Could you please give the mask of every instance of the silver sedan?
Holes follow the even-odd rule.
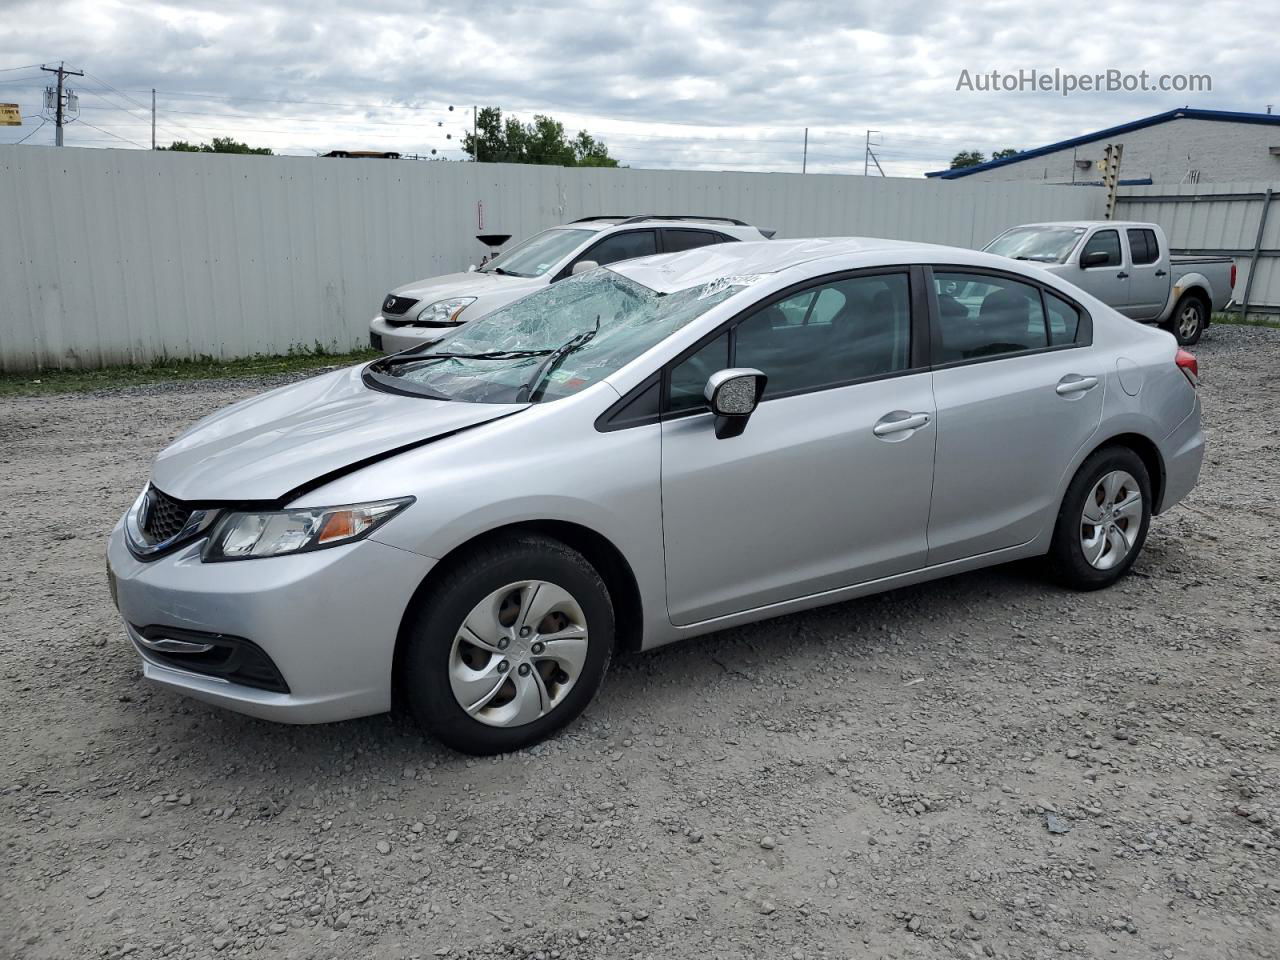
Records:
[[[197,424],[157,457],[149,484],[112,533],[107,555],[118,606],[147,678],[178,692],[248,714],[294,723],[331,721],[389,710],[396,690],[425,728],[460,751],[507,752],[542,739],[576,717],[599,688],[614,651],[637,649],[1007,561],[1043,555],[1057,579],[1080,590],[1110,586],[1133,565],[1154,515],[1182,499],[1197,482],[1203,451],[1195,360],[1169,334],[1140,325],[1036,266],[964,250],[864,238],[722,245],[599,268],[537,292],[427,346],[276,390],[228,408]]]

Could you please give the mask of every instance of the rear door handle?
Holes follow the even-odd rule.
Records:
[[[1130,276],[1127,272],[1122,271],[1116,275],[1118,279],[1126,279]]]
[[[1098,378],[1093,376],[1082,376],[1074,374],[1068,374],[1061,379],[1056,387],[1056,391],[1059,395],[1066,396],[1085,392],[1094,388],[1099,382]]]
[[[1163,277],[1167,275],[1167,272],[1163,269],[1155,271],[1154,276],[1157,277]]]
[[[893,411],[880,419],[873,428],[874,434],[878,437],[885,437],[917,429],[928,424],[931,418],[928,413],[910,413],[906,411]]]

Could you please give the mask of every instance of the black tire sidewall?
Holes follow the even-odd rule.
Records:
[[[602,682],[611,657],[615,632],[613,608],[605,582],[583,556],[560,542],[540,537],[521,537],[491,545],[462,561],[421,599],[406,640],[408,645],[401,665],[401,684],[407,706],[421,725],[444,744],[465,753],[484,755],[513,751],[546,738],[578,716],[594,696]],[[590,640],[583,671],[563,702],[548,714],[520,727],[492,727],[469,716],[453,695],[448,676],[448,662],[457,629],[476,604],[493,591],[509,583],[534,579],[550,582],[568,591],[583,608]]]
[[[1057,519],[1049,557],[1054,574],[1065,585],[1078,589],[1090,590],[1104,588],[1114,583],[1127,573],[1143,549],[1149,529],[1153,503],[1150,478],[1144,462],[1135,452],[1125,447],[1113,446],[1096,451],[1083,463],[1067,488]],[[1143,500],[1143,514],[1138,537],[1125,559],[1116,568],[1100,570],[1092,566],[1084,556],[1080,543],[1079,528],[1085,500],[1102,476],[1115,470],[1124,470],[1133,476],[1139,484]]]

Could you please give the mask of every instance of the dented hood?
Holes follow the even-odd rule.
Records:
[[[170,496],[185,501],[277,501],[291,492],[383,456],[524,409],[525,404],[464,403],[385,393],[368,388],[361,379],[362,367],[353,367],[302,381],[232,405],[198,422],[157,457],[151,474],[155,486]]]

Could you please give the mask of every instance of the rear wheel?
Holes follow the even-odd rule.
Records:
[[[1069,486],[1060,509],[1049,554],[1050,569],[1060,582],[1075,589],[1090,590],[1111,586],[1131,568],[1145,541],[1151,516],[1151,489],[1149,476],[1141,457],[1126,447],[1108,447],[1094,453],[1082,465]]]
[[[1193,294],[1187,294],[1182,297],[1175,306],[1171,319],[1165,326],[1174,334],[1180,346],[1191,346],[1199,341],[1208,321],[1208,310],[1204,300]]]
[[[614,615],[609,593],[598,573],[582,555],[556,540],[538,536],[519,536],[478,549],[454,566],[420,603],[402,662],[402,686],[409,709],[426,730],[457,751],[480,755],[512,751],[543,739],[575,718],[591,700],[603,680],[614,644]]]

